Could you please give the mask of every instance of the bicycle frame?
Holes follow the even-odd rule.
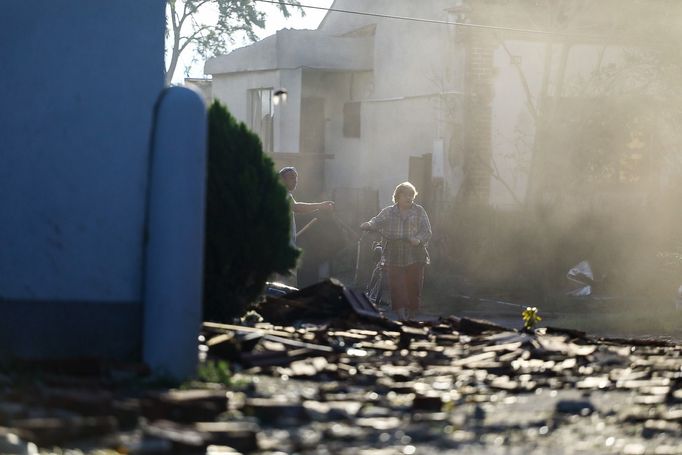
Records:
[[[387,272],[385,266],[385,259],[384,252],[388,241],[393,240],[405,240],[403,239],[388,239],[381,230],[364,230],[358,241],[358,246],[356,260],[356,274],[355,278],[356,286],[363,288],[365,293],[370,301],[378,307],[390,305],[385,296],[388,296],[386,282],[387,278]],[[360,258],[363,240],[368,232],[373,232],[381,235],[381,240],[373,242],[371,248],[372,252],[376,252],[377,248],[381,248],[379,257],[372,261],[374,264],[370,278],[363,287],[359,282],[359,278]],[[385,311],[390,308],[384,308]]]

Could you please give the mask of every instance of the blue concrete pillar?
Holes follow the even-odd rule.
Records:
[[[177,379],[187,378],[196,371],[198,353],[197,338],[201,323],[202,305],[205,186],[207,159],[206,141],[207,135],[206,108],[200,96],[189,88],[173,87],[164,91],[157,106],[150,161],[149,192],[145,261],[143,358],[155,372],[169,375]]]

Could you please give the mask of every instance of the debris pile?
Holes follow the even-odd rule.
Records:
[[[229,384],[192,383],[189,390],[154,391],[109,387],[86,378],[46,377],[29,389],[15,388],[4,379],[0,399],[0,439],[11,432],[40,446],[85,444],[95,434],[99,445],[133,453],[371,453],[562,454],[585,453],[682,454],[682,346],[663,340],[631,340],[594,338],[577,331],[547,328],[527,332],[511,330],[483,321],[452,317],[429,323],[385,321],[361,295],[332,281],[264,302],[257,310],[265,320],[251,326],[205,323],[200,347],[207,365],[228,362],[233,372]]]

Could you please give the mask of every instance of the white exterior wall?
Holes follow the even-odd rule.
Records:
[[[334,155],[334,159],[326,160],[325,173],[328,192],[338,187],[368,187],[379,189],[381,205],[389,205],[395,185],[408,179],[410,157],[433,152],[433,142],[441,137],[448,145],[451,132],[451,119],[444,115],[440,96],[391,99],[381,99],[374,96],[374,79],[371,73],[341,73],[305,72],[303,80],[304,96],[325,98],[325,152]],[[343,109],[345,102],[361,101],[361,138],[343,137]]]
[[[380,19],[374,17],[359,15],[338,13],[340,14],[331,13],[326,15],[318,28],[318,30],[326,34],[339,35],[344,34],[367,25],[375,23]],[[393,10],[392,8],[386,9],[386,0],[373,0],[369,2],[365,0],[335,0],[332,5],[332,8],[359,11],[364,11],[372,13],[376,12],[375,6],[384,7],[384,12]]]
[[[333,9],[340,9],[381,14],[387,14],[417,18],[441,20],[445,20],[445,10],[456,6],[462,0],[422,0],[418,1],[410,0],[334,0]],[[377,17],[338,13],[330,13],[324,19],[318,29],[326,34],[341,35],[352,31],[370,24],[381,22],[386,20]]]
[[[325,33],[343,34],[376,22],[373,51],[374,71],[358,73],[329,73],[304,78],[304,96],[320,96],[325,98],[326,131],[326,152],[334,155],[334,159],[326,161],[326,184],[329,190],[338,187],[371,187],[379,190],[381,206],[390,204],[394,186],[408,178],[410,157],[433,152],[434,142],[441,139],[447,149],[456,119],[450,118],[446,108],[443,93],[462,90],[463,72],[456,67],[462,56],[456,53],[457,58],[446,58],[453,49],[445,45],[452,31],[447,27],[403,21],[330,14],[319,29]],[[336,2],[335,7],[352,9],[356,7],[365,10],[424,17],[424,8],[406,1],[399,5],[381,0],[371,3],[348,0]],[[343,136],[343,104],[350,101],[362,101],[361,116],[361,138],[347,138]],[[462,175],[452,172],[446,159],[445,177],[456,181],[446,186],[456,192]],[[444,19],[446,14],[435,8],[428,17]]]
[[[361,180],[379,190],[379,198],[381,206],[390,205],[394,187],[408,178],[410,156],[418,156],[432,152],[434,140],[437,134],[437,123],[435,118],[433,101],[427,97],[399,101],[369,102],[363,104],[363,154],[360,169]]]
[[[224,104],[235,118],[247,124],[248,126],[249,108],[248,90],[258,88],[270,88],[279,86],[279,75],[277,70],[269,71],[214,75],[212,81],[214,98]]]
[[[334,159],[325,161],[325,171],[326,185],[329,190],[340,187],[358,187],[367,186],[369,182],[363,181],[357,167],[362,158],[362,138],[344,137],[343,132],[343,109],[346,102],[359,100],[371,93],[371,73],[353,73],[310,71],[305,71],[303,79],[303,97],[322,97],[325,101],[325,153],[334,155]]]
[[[410,156],[420,156],[434,151],[434,141],[440,140],[447,145],[455,131],[455,120],[444,105],[454,92],[462,91],[463,71],[455,66],[460,62],[449,54],[450,46],[443,46],[449,40],[450,32],[449,27],[395,20],[383,20],[377,24],[375,35],[373,89],[363,100],[362,113],[361,182],[378,189],[382,206],[390,204],[394,186],[408,178]],[[418,17],[425,17],[415,5],[411,5],[405,12]],[[460,176],[447,170],[446,177],[459,180]],[[457,191],[459,181],[448,184],[448,189]],[[434,9],[434,18],[445,19],[445,15]]]
[[[327,160],[325,169],[326,183],[329,192],[338,187],[370,187],[380,190],[380,204],[388,206],[395,186],[408,178],[410,156],[419,156],[433,151],[433,141],[443,136],[445,144],[449,142],[449,119],[442,115],[441,98],[436,96],[394,99],[380,99],[373,96],[374,83],[372,73],[322,73],[304,74],[304,96],[317,96],[325,99],[325,152],[334,155],[334,159]],[[348,101],[362,101],[361,112],[361,138],[343,137],[343,106]]]
[[[299,152],[300,138],[300,110],[302,69],[293,69],[291,70],[278,70],[217,74],[213,76],[213,97],[225,105],[235,118],[249,126],[249,90],[264,88],[286,88],[288,92],[287,102],[274,107],[274,153],[295,153]]]
[[[286,88],[289,92],[287,102],[275,107],[275,126],[274,137],[275,145],[274,149],[275,153],[298,153],[300,149],[301,113],[302,75],[302,70],[299,68],[291,70],[280,70],[280,86]]]
[[[448,27],[431,24],[394,20],[380,22],[376,28],[374,53],[375,65],[374,69],[375,85],[374,97],[381,99],[388,98],[416,96],[455,89],[452,83],[447,77],[447,60],[445,44],[448,38]]]

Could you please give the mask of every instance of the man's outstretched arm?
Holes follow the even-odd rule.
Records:
[[[313,203],[299,202],[294,201],[292,204],[292,211],[295,213],[309,213],[314,212],[320,210],[333,210],[334,206],[334,201],[329,201],[317,202]]]

